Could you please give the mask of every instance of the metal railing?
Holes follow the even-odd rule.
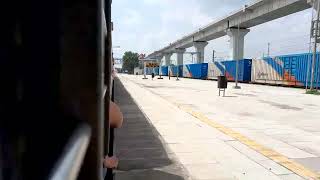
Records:
[[[73,180],[77,178],[80,169],[85,155],[87,150],[88,145],[90,140],[91,131],[90,127],[86,124],[81,124],[75,131],[68,142],[62,155],[58,162],[55,166],[51,174],[49,179],[52,180]]]

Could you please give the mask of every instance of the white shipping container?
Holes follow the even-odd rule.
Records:
[[[270,64],[265,60],[261,59],[253,59],[252,62],[252,66],[251,81],[257,83],[276,84],[286,84],[283,80],[283,78],[281,74],[277,72],[277,70]],[[278,63],[278,65],[283,66],[283,65]],[[273,62],[276,63],[277,63],[277,61]]]
[[[224,75],[224,70],[225,68],[223,64],[218,62],[213,62],[215,63],[208,63],[208,79],[210,79],[217,80],[218,78],[218,76]]]
[[[187,65],[183,65],[183,74],[182,72],[183,77],[189,78],[193,77],[192,76],[190,72],[190,70],[189,70]]]

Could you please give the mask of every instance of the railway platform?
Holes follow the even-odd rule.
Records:
[[[120,159],[120,166],[115,179],[153,179],[142,177],[155,173],[158,179],[167,179],[168,174],[173,179],[216,180],[246,179],[251,180],[286,180],[319,179],[320,169],[320,150],[318,144],[320,140],[319,122],[317,120],[320,97],[303,94],[303,89],[296,89],[246,84],[241,84],[242,90],[227,89],[227,97],[219,97],[215,81],[206,81],[180,78],[180,81],[170,80],[166,77],[162,80],[143,80],[141,76],[119,74],[119,78],[116,85],[119,90],[116,94],[116,100],[124,113],[124,127],[116,131],[116,151]]]
[[[174,154],[170,151],[157,131],[148,118],[141,110],[121,83],[118,78],[115,82],[116,91],[115,94],[115,101],[120,107],[124,115],[124,122],[122,128],[115,130],[115,143],[116,153],[120,160],[118,169],[116,172],[115,180],[185,180],[190,179],[187,172]]]

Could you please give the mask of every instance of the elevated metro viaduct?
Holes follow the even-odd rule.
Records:
[[[216,39],[226,35],[230,36],[230,57],[234,60],[243,59],[244,49],[244,38],[246,34],[250,32],[250,28],[291,14],[311,8],[313,3],[318,3],[311,0],[259,0],[249,5],[245,5],[243,8],[204,27],[174,42],[163,48],[148,55],[148,58],[156,58],[160,63],[164,56],[164,64],[169,66],[171,57],[175,52],[177,56],[177,65],[183,65],[183,55],[187,48],[194,46],[196,51],[196,63],[204,63],[204,52],[205,48],[208,44],[208,41]]]

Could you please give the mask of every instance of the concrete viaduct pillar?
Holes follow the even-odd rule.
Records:
[[[184,64],[183,61],[183,54],[185,53],[186,49],[182,48],[177,48],[175,52],[176,52],[177,56],[177,65],[183,65]]]
[[[165,58],[165,65],[168,66],[170,65],[170,59],[172,55],[172,53],[166,53],[164,54]]]
[[[227,34],[230,38],[230,58],[233,60],[240,60],[244,58],[244,36],[251,30],[247,29],[243,29],[231,28],[227,30]]]
[[[157,56],[156,58],[157,64],[158,62],[161,67],[163,56],[164,55],[159,55],[161,56]]]
[[[193,44],[195,48],[197,53],[196,55],[197,55],[196,57],[197,63],[203,63],[204,61],[204,50],[205,48],[208,44],[208,42],[204,41],[195,41]]]

